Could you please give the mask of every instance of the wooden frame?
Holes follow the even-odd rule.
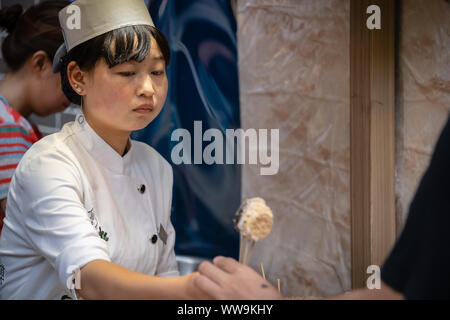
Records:
[[[396,233],[395,186],[395,0],[351,0],[350,5],[350,141],[351,148],[350,167],[351,234],[352,240],[352,288],[365,287],[368,276],[366,272],[369,265],[381,265],[389,253],[395,241]],[[369,30],[365,24],[370,14],[365,12],[370,5],[377,5],[381,10],[381,29]]]

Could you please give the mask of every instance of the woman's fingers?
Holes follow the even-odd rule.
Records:
[[[239,262],[231,258],[224,257],[220,256],[214,258],[213,262],[215,266],[216,266],[227,273],[235,273],[240,266]]]
[[[202,262],[198,268],[198,272],[202,275],[208,278],[220,286],[227,281],[227,273],[222,270],[216,266],[207,261],[203,262]]]
[[[220,298],[221,288],[218,284],[203,275],[198,275],[194,280],[194,285],[199,289],[204,292],[208,295],[215,299],[219,299]]]

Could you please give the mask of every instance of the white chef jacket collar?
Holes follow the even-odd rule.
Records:
[[[110,170],[119,174],[123,174],[127,164],[130,162],[132,151],[132,141],[128,139],[129,148],[126,154],[122,157],[91,128],[87,121],[82,111],[75,117],[75,126],[74,126],[78,140],[91,155],[102,165]]]

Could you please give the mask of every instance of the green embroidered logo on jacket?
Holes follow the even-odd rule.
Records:
[[[99,228],[99,234],[100,238],[106,241],[110,240],[109,239],[108,235],[107,237],[107,232],[103,231],[100,226]]]
[[[99,235],[101,239],[105,240],[103,241],[108,241],[109,239],[107,232],[104,231],[99,224],[97,219],[92,208],[92,209],[88,211],[90,220],[92,225],[93,225],[98,232]]]

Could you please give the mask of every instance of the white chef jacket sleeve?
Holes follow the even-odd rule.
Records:
[[[166,186],[164,194],[164,212],[165,222],[163,226],[166,231],[167,235],[167,241],[165,245],[163,245],[163,250],[159,260],[156,272],[156,276],[163,277],[174,277],[179,276],[179,272],[174,249],[175,241],[175,231],[170,219],[171,213],[172,199],[173,177],[173,173],[172,168],[168,162],[164,160],[164,171],[163,178],[165,187]]]
[[[86,210],[82,204],[82,191],[80,174],[76,166],[63,156],[53,153],[49,153],[23,161],[16,172],[15,177],[14,198],[18,200],[23,222],[25,235],[34,249],[47,259],[56,271],[63,286],[67,287],[67,282],[76,268],[80,269],[88,263],[94,260],[103,260],[110,261],[108,249],[105,241],[100,238],[95,228],[91,223]]]

